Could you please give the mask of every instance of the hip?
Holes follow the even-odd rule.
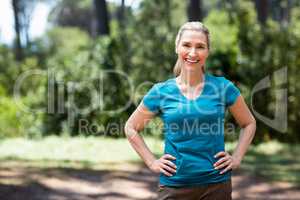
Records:
[[[179,199],[192,200],[198,199],[205,200],[230,200],[233,198],[231,197],[232,191],[232,186],[231,179],[228,180],[224,182],[215,183],[211,183],[203,185],[188,186],[168,186],[159,184],[158,187],[158,200],[174,199],[175,200]]]

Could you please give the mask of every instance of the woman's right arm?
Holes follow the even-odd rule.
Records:
[[[177,159],[172,156],[168,154],[163,155],[160,159],[156,159],[155,157],[148,147],[139,133],[147,125],[150,120],[154,118],[155,114],[147,109],[141,102],[139,105],[126,122],[125,127],[125,133],[131,145],[143,160],[148,167],[153,171],[157,173],[161,172],[168,176],[172,176],[172,174],[176,172],[176,165],[169,160]]]

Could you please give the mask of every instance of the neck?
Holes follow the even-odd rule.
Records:
[[[194,87],[198,85],[204,81],[204,75],[202,71],[202,70],[191,71],[187,71],[183,70],[178,77],[181,82],[191,87]]]

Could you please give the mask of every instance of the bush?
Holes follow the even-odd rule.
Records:
[[[24,137],[31,138],[40,136],[42,124],[41,123],[41,114],[35,114],[31,112],[26,112],[22,109],[21,105],[25,104],[26,100],[24,99],[19,100],[15,100],[9,97],[3,96],[0,100],[0,138]]]

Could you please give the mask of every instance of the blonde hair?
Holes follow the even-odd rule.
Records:
[[[208,28],[204,26],[201,22],[194,21],[192,22],[187,22],[181,26],[177,34],[175,42],[175,52],[178,53],[177,50],[182,36],[184,32],[184,31],[188,30],[199,31],[205,34],[207,41],[207,46],[209,50],[210,48],[210,41],[209,32]],[[181,73],[181,68],[182,64],[180,62],[179,58],[178,58],[174,67],[173,70],[174,75],[177,76]],[[202,69],[204,74],[204,66]]]

